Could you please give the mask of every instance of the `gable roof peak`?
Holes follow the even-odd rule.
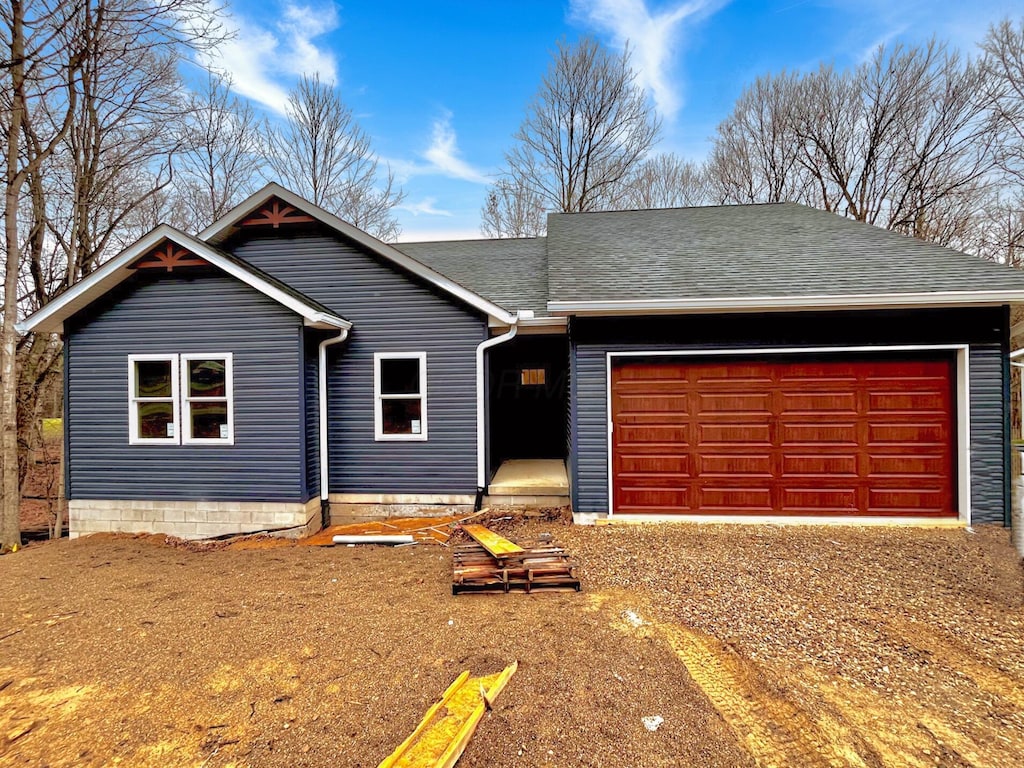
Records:
[[[264,187],[233,208],[199,234],[199,239],[214,245],[218,245],[240,230],[241,223],[272,199],[276,198],[383,259],[431,284],[501,323],[508,324],[515,322],[514,314],[408,255],[392,245],[386,243],[275,182],[268,182]]]

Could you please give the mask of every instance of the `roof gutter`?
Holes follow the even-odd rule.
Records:
[[[477,435],[477,492],[475,508],[479,511],[486,483],[486,388],[485,353],[488,349],[511,340],[517,335],[520,321],[533,319],[533,311],[520,311],[511,316],[510,328],[506,333],[485,340],[476,347],[476,383]]]
[[[329,466],[328,443],[328,409],[327,370],[327,347],[342,343],[348,338],[349,328],[339,328],[338,336],[323,339],[318,346],[318,399],[320,492],[322,521],[325,526],[329,523]]]
[[[1024,290],[1007,289],[990,291],[960,291],[871,294],[738,297],[670,299],[648,299],[593,301],[549,301],[547,310],[555,315],[591,315],[693,313],[707,312],[792,311],[823,309],[898,308],[951,305],[978,306],[1024,302]]]

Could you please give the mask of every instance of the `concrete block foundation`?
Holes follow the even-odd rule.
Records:
[[[121,500],[74,499],[68,501],[69,533],[71,539],[94,533],[159,533],[186,539],[210,538],[224,535],[252,533],[272,529],[283,529],[279,535],[297,538],[312,534],[321,528],[320,499],[315,498],[303,503],[186,501]]]

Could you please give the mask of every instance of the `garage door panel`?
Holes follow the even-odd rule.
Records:
[[[624,511],[634,511],[650,513],[690,511],[688,488],[669,489],[625,486],[621,490],[620,508]]]
[[[688,414],[688,397],[686,393],[679,394],[673,393],[654,393],[646,392],[636,394],[628,393],[620,394],[621,407],[620,414],[623,418],[638,414],[661,413]]]
[[[804,414],[808,412],[818,414],[828,414],[834,416],[846,415],[853,416],[857,415],[857,398],[854,393],[835,391],[782,391],[781,412],[786,413]]]
[[[612,386],[614,507],[616,512],[826,515],[955,515],[955,438],[953,368],[951,359],[719,361],[708,363],[660,359],[654,364],[634,360],[612,366]]]
[[[801,422],[780,423],[780,439],[783,447],[813,444],[856,445],[858,439],[857,435],[858,425],[854,422],[845,423],[824,421],[816,423]]]
[[[883,424],[873,423],[869,424],[868,440],[870,444],[906,444],[914,446],[931,445],[943,445],[948,439],[948,430],[945,424],[936,421],[932,423],[905,423]]]
[[[762,413],[768,416],[771,412],[771,393],[754,393],[731,390],[697,394],[697,413],[702,415],[710,413],[724,412],[733,413]]]
[[[800,476],[809,477],[836,477],[841,476],[858,477],[858,455],[854,453],[847,453],[825,454],[819,453],[809,454],[805,453],[797,454],[788,453],[781,456],[781,477],[788,477]]]
[[[698,445],[702,448],[713,444],[738,445],[771,445],[771,431],[769,423],[722,423],[706,423],[697,425],[698,438]]]
[[[625,424],[615,428],[621,442],[627,445],[632,444],[640,445],[647,444],[688,442],[689,425],[655,424],[637,425]]]
[[[697,459],[699,477],[734,476],[755,476],[763,478],[772,478],[772,455],[768,452],[760,454],[734,454],[724,453],[699,455]]]
[[[735,487],[720,485],[701,487],[697,492],[698,511],[729,511],[741,509],[747,514],[766,513],[771,513],[773,508],[770,488],[757,486]]]
[[[858,490],[857,486],[839,487],[801,487],[783,486],[780,490],[780,511],[785,514],[817,514],[826,515],[855,513],[858,508]]]
[[[898,412],[911,412],[915,413],[930,412],[940,415],[944,415],[947,399],[941,390],[911,392],[903,391],[869,393],[868,411],[873,414],[893,411]]]
[[[952,470],[949,464],[948,455],[940,453],[931,455],[913,455],[895,454],[891,455],[875,454],[868,456],[866,474],[871,478],[914,476],[916,477],[939,476]]]
[[[663,452],[656,455],[632,455],[626,454],[618,456],[616,468],[620,476],[630,473],[655,473],[664,472],[689,475],[691,458],[688,452],[681,455],[673,455]]]
[[[945,489],[940,486],[929,488],[871,488],[868,493],[868,504],[871,511],[876,514],[907,514],[922,515],[933,514],[941,512],[945,505]]]

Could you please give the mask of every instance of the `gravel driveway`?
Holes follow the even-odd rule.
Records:
[[[461,670],[490,674],[518,658],[520,670],[482,723],[458,766],[999,766],[1024,764],[1024,575],[1002,529],[955,530],[667,525],[582,528],[555,522],[509,521],[500,528],[514,539],[549,531],[579,561],[584,592],[450,596],[450,555],[444,547],[219,549],[199,552],[157,538],[100,537],[31,547],[0,560],[0,765],[374,766],[402,740]]]

